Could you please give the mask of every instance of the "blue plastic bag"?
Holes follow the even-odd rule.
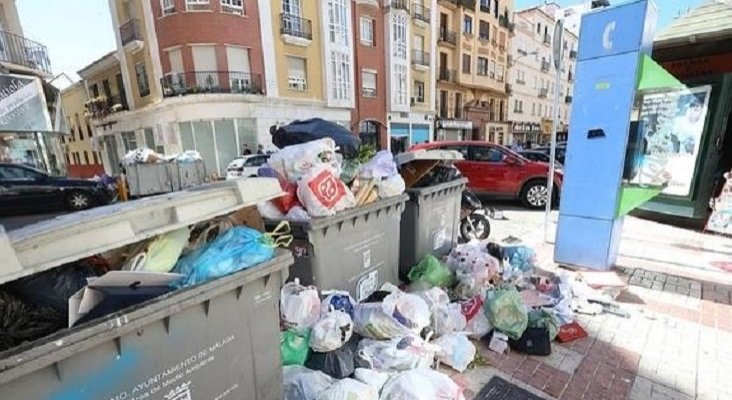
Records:
[[[259,231],[243,226],[235,226],[203,247],[184,256],[179,260],[174,271],[186,275],[178,286],[187,287],[249,268],[269,260],[273,258],[275,245],[272,239]]]
[[[502,253],[504,259],[507,259],[512,269],[522,272],[527,272],[532,271],[536,264],[536,254],[532,248],[522,245],[517,245],[513,246],[509,245],[507,246],[503,246]]]

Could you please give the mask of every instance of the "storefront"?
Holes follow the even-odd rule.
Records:
[[[441,119],[436,121],[436,141],[453,141],[468,140],[472,139],[473,122],[468,120],[459,120]]]
[[[430,142],[430,126],[427,124],[393,123],[389,123],[390,151],[395,154],[407,151],[412,146],[419,144]]]
[[[539,123],[521,122],[514,122],[512,126],[512,144],[520,144],[524,147],[531,147],[526,145],[529,144],[534,145],[538,143],[541,133],[541,127]]]

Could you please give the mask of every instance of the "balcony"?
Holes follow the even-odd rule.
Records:
[[[430,53],[425,52],[420,50],[412,50],[412,64],[416,66],[429,67],[430,63]]]
[[[485,4],[482,0],[479,6],[481,12],[489,13],[489,14],[491,13],[491,9],[489,4]]]
[[[547,61],[542,61],[541,64],[541,71],[545,72],[549,72],[550,70],[550,63]]]
[[[565,103],[569,104],[570,103],[572,102],[573,97],[569,95],[567,96],[565,96]]]
[[[550,45],[551,43],[551,36],[547,33],[545,33],[543,37],[543,44],[546,45]]]
[[[575,50],[571,50],[569,53],[569,58],[573,60],[575,60],[577,57],[577,51]]]
[[[139,20],[135,19],[131,19],[121,25],[119,29],[120,34],[120,38],[122,46],[125,46],[130,43],[137,41],[144,41],[141,33],[140,28]]]
[[[510,20],[509,22],[509,17],[505,15],[501,15],[500,17],[499,15],[499,26],[507,29],[509,28]]]
[[[548,93],[548,89],[546,88],[540,88],[539,90],[538,97],[543,99],[547,98]]]
[[[2,49],[0,52],[0,61],[14,64],[51,74],[51,66],[46,46],[12,33],[4,31],[0,31],[0,44],[2,44]]]
[[[409,11],[409,3],[405,0],[392,0],[391,3],[391,7],[392,9]]]
[[[305,44],[312,40],[312,24],[311,20],[302,18],[298,16],[286,13],[282,13],[280,16],[281,25],[280,30],[281,35],[288,37],[306,41]]]
[[[86,115],[92,119],[102,119],[112,114],[122,111],[128,110],[126,99],[122,98],[119,94],[111,97],[101,96],[91,99],[84,104],[86,110]]]
[[[412,3],[412,15],[413,19],[424,22],[429,24],[431,20],[431,10],[421,4],[417,3]]]
[[[164,97],[180,96],[194,94],[219,93],[246,94],[263,94],[262,76],[259,74],[231,71],[198,71],[194,72],[170,73],[160,80]]]
[[[459,4],[460,6],[470,10],[475,10],[476,4],[475,0],[459,0]]]
[[[447,7],[455,9],[459,3],[459,0],[438,0],[438,3],[441,3]]]
[[[456,83],[457,81],[457,72],[456,70],[444,69],[440,69],[438,75],[438,80],[440,81],[452,83]]]
[[[438,40],[440,42],[450,44],[454,46],[457,44],[457,36],[456,32],[448,30],[444,28],[441,28]]]

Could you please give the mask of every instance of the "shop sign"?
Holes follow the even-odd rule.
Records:
[[[437,123],[438,128],[447,129],[473,130],[473,122],[466,120],[439,120]]]
[[[543,118],[541,121],[541,128],[542,134],[546,135],[550,135],[552,132],[553,122],[552,120],[547,118]]]
[[[25,132],[53,131],[40,78],[7,74],[0,74],[0,131]]]

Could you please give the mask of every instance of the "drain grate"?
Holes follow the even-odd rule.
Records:
[[[531,393],[495,375],[481,390],[473,400],[542,400],[542,398]]]

